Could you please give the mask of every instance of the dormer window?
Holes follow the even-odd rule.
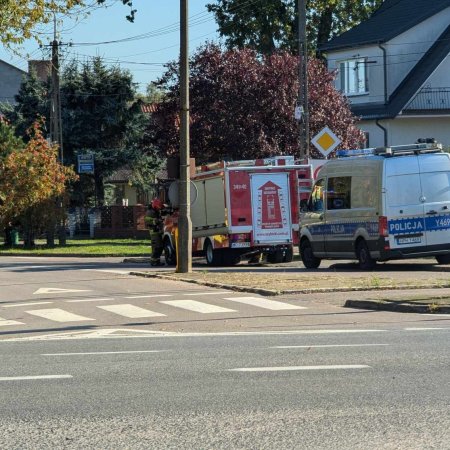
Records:
[[[345,61],[341,61],[339,65],[340,83],[340,90],[346,95],[356,95],[367,94],[369,91],[367,73],[367,58],[355,58]]]

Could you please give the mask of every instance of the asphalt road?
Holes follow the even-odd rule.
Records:
[[[7,448],[160,449],[291,449],[295,448],[322,449],[447,449],[450,438],[449,328],[430,330],[399,329],[321,331],[313,330],[307,333],[203,336],[159,336],[41,341],[1,341],[0,346],[1,359],[0,448]],[[36,380],[22,377],[43,377]]]
[[[0,449],[297,449],[448,449],[450,440],[450,317],[342,309],[343,298],[337,295],[293,296],[266,298],[252,294],[222,291],[189,284],[131,277],[128,273],[143,265],[123,264],[117,259],[70,259],[0,258]]]

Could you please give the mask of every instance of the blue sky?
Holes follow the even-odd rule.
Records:
[[[102,56],[110,65],[119,63],[122,68],[131,70],[135,82],[139,83],[139,90],[144,91],[147,84],[161,75],[164,70],[163,64],[179,56],[179,0],[133,0],[133,6],[137,11],[134,23],[130,23],[124,18],[129,11],[120,0],[108,0],[109,7],[105,8],[91,9],[91,14],[86,16],[79,14],[59,18],[58,28],[61,33],[59,40],[65,43],[74,42],[73,47],[61,46],[61,61],[75,59],[82,60],[94,56]],[[207,40],[218,40],[217,27],[213,15],[207,12],[205,5],[214,1],[208,0],[189,0],[189,16],[190,20],[189,37],[190,53]],[[29,41],[24,44],[20,57],[0,48],[0,58],[24,70],[27,68],[27,54],[33,59],[49,59],[50,51],[48,47],[42,48],[34,41]],[[41,39],[46,43],[53,35],[53,24],[39,27]],[[95,45],[77,45],[119,40],[137,36],[148,34],[127,42]],[[86,0],[91,4],[95,2],[91,0]]]

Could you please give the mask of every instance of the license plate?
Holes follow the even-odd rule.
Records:
[[[250,242],[235,242],[231,243],[231,248],[249,248],[250,246]]]
[[[422,242],[421,237],[417,236],[419,237],[409,237],[397,238],[397,242],[399,245],[402,244],[413,244],[420,243]]]

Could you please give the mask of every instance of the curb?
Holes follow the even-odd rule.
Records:
[[[432,303],[426,304],[414,304],[400,301],[398,302],[381,301],[375,300],[374,301],[368,300],[347,300],[344,305],[344,307],[360,309],[377,310],[410,313],[427,313],[431,314],[438,313],[450,314],[450,305],[437,305]]]
[[[439,289],[450,288],[450,283],[437,286],[419,286],[409,285],[387,286],[361,287],[322,288],[315,288],[292,290],[277,290],[251,287],[212,282],[187,278],[175,277],[168,273],[134,272],[130,272],[130,275],[138,276],[148,278],[156,278],[165,279],[171,281],[177,281],[224,289],[232,290],[240,292],[245,292],[254,293],[266,296],[302,294],[328,293],[339,292],[351,292],[374,291],[402,290],[421,289],[428,289],[432,288]]]
[[[244,292],[255,293],[260,295],[269,296],[280,295],[280,291],[258,288],[254,288],[241,286],[210,282],[205,281],[186,278],[174,277],[170,275],[163,274],[157,273],[135,272],[130,272],[130,275],[138,276],[146,278],[154,278],[165,279],[171,281],[187,282],[188,283],[202,285],[204,286],[232,290],[240,292]]]

